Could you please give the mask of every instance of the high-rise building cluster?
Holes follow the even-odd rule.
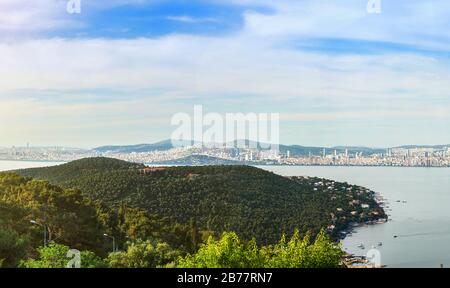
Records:
[[[359,166],[388,166],[411,167],[450,167],[450,147],[431,148],[425,147],[403,148],[391,148],[379,153],[372,153],[360,151],[350,151],[346,148],[336,149],[321,149],[314,154],[310,152],[297,155],[290,150],[282,151],[244,148],[204,147],[199,145],[173,148],[168,150],[145,152],[97,152],[93,150],[88,150],[72,148],[52,147],[27,147],[20,147],[0,148],[0,160],[54,161],[70,161],[87,157],[93,157],[102,156],[143,163],[162,163],[194,155],[203,155],[233,161],[238,161],[248,164],[300,165]]]

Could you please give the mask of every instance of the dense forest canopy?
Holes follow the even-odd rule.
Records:
[[[142,209],[153,215],[166,219],[171,222],[186,225],[193,221],[200,230],[214,232],[220,235],[224,231],[233,231],[247,241],[254,237],[263,244],[272,244],[277,242],[282,234],[292,235],[294,230],[311,231],[315,234],[332,224],[341,229],[351,221],[360,222],[371,218],[373,216],[364,212],[361,206],[349,204],[353,199],[370,205],[366,212],[376,207],[372,193],[363,188],[342,183],[330,182],[331,188],[322,184],[328,181],[316,178],[286,178],[261,169],[248,166],[167,167],[161,169],[144,169],[144,165],[106,158],[89,158],[54,167],[30,169],[19,171],[22,175],[45,180],[65,188],[75,188],[81,190],[85,197],[94,201],[100,201],[110,207],[125,205]],[[339,207],[343,212],[336,212]]]
[[[324,179],[301,177],[283,177],[254,167],[244,166],[162,167],[150,168],[143,165],[105,158],[89,158],[54,167],[30,169],[0,174],[0,267],[65,267],[68,249],[79,249],[85,267],[338,267],[343,252],[327,237],[334,236],[351,222],[359,222],[383,217],[384,213],[373,199],[373,192],[361,187]]]

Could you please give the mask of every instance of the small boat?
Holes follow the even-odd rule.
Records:
[[[382,246],[382,242],[378,242],[378,246]]]
[[[396,238],[399,236],[395,235],[392,237]]]
[[[361,249],[365,249],[365,247],[363,243],[360,243],[360,245],[359,243],[357,247]]]

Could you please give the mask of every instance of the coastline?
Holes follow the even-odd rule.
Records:
[[[357,164],[353,165],[347,164],[294,164],[278,163],[256,162],[250,162],[242,161],[240,162],[229,160],[233,163],[225,163],[219,164],[204,162],[206,163],[177,163],[176,159],[168,161],[162,162],[156,162],[136,161],[126,160],[119,157],[111,157],[113,158],[130,162],[141,163],[146,165],[155,166],[199,166],[222,165],[237,165],[260,166],[277,167],[275,166],[286,167],[353,167],[360,168],[369,167],[392,168],[423,168],[425,169],[436,168],[440,169],[445,168],[450,168],[450,166],[443,166],[445,165],[437,166],[411,165],[365,165]],[[60,163],[66,163],[71,161],[78,160],[84,158],[91,158],[97,156],[88,156],[90,157],[85,157],[70,159],[51,159],[53,160],[45,159],[15,159],[1,158],[0,161],[23,162],[37,162]],[[227,161],[227,158],[222,160]]]
[[[34,160],[18,159],[0,159],[0,161],[9,162],[33,162],[50,163],[66,163],[70,161],[64,160],[40,160],[32,159]]]
[[[383,224],[387,222],[389,217],[386,213],[385,208],[386,199],[381,194],[363,186],[351,184],[347,182],[342,182],[326,178],[312,176],[283,176],[300,184],[311,188],[313,193],[324,193],[330,197],[325,213],[330,213],[330,220],[325,228],[332,238],[338,242],[353,232],[355,228],[367,225]]]
[[[364,222],[354,223],[353,225],[349,225],[347,229],[343,229],[340,233],[344,232],[345,233],[338,243],[342,243],[344,239],[352,235],[358,227],[359,228],[367,227],[370,225],[379,225],[386,224],[389,220],[389,216],[386,212],[385,208],[389,208],[390,207],[385,205],[388,204],[387,199],[382,196],[380,192],[376,192],[374,199],[378,205],[383,210],[385,214],[385,218],[380,218],[376,221],[371,221],[370,223]],[[386,268],[387,266],[380,263],[378,267],[375,264],[368,260],[366,256],[353,254],[348,252],[344,251],[345,255],[343,258],[342,263],[345,268]]]

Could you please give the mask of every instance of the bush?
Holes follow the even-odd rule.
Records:
[[[37,248],[39,255],[37,259],[29,259],[21,262],[20,267],[27,268],[66,268],[71,258],[66,257],[70,249],[70,248],[64,245],[54,243],[50,243],[48,246]],[[88,251],[80,251],[81,268],[97,268],[106,267],[105,263],[98,257],[92,252]]]
[[[201,247],[197,253],[178,259],[178,266],[184,268],[334,268],[339,267],[343,253],[341,249],[328,238],[323,231],[317,236],[315,241],[312,244],[308,235],[301,239],[297,230],[288,243],[283,236],[278,245],[270,246],[257,247],[255,240],[245,243],[242,242],[235,233],[223,233],[222,237],[217,241],[210,237],[206,244]]]
[[[25,255],[30,241],[28,237],[19,235],[16,231],[9,229],[5,229],[0,226],[0,267],[9,268],[16,267],[19,262]]]
[[[110,253],[106,261],[111,268],[152,268],[163,267],[174,262],[174,261],[178,255],[177,251],[173,250],[167,243],[154,243],[148,240],[146,241],[137,241],[136,243],[132,243],[128,246],[126,251]]]

